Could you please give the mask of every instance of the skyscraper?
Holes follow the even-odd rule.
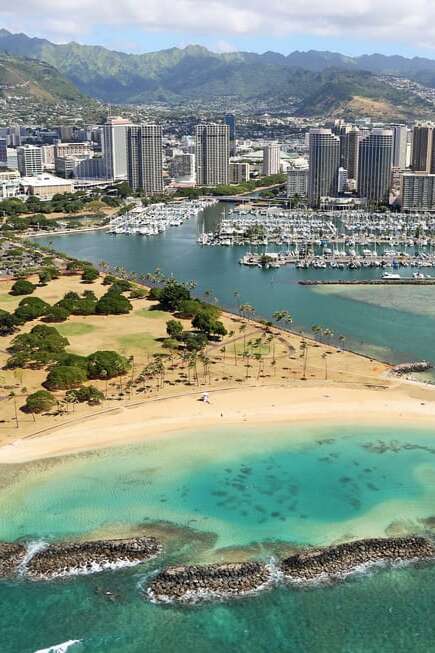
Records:
[[[229,129],[228,125],[220,124],[201,124],[196,127],[196,172],[197,184],[200,186],[208,186],[225,185],[229,183]]]
[[[393,133],[393,143],[392,166],[401,170],[405,170],[406,166],[408,134],[408,130],[406,125],[392,125],[391,129]]]
[[[383,129],[373,129],[369,136],[365,137],[360,143],[359,150],[359,174],[358,191],[360,196],[372,202],[387,202],[389,198],[389,194],[391,183],[391,178],[393,142],[393,134],[391,130]]]
[[[278,174],[280,171],[280,160],[281,152],[279,143],[272,143],[267,145],[263,149],[263,175],[268,176]]]
[[[229,127],[230,153],[233,157],[236,153],[236,117],[232,114],[226,114],[224,118],[224,123]]]
[[[331,129],[321,128],[310,129],[309,136],[309,166],[308,189],[308,196],[309,202],[312,207],[319,207],[322,197],[336,197],[338,186],[338,173],[340,158],[340,141],[339,137],[333,134]]]
[[[128,180],[130,187],[134,190],[142,190],[148,194],[159,193],[163,191],[163,177],[162,170],[163,166],[162,157],[162,126],[154,125],[127,126],[127,164]]]
[[[131,123],[126,119],[118,117],[109,117],[102,128],[102,150],[107,178],[115,180],[123,180],[127,179],[127,128]]]
[[[42,155],[41,148],[33,145],[25,145],[17,148],[17,160],[19,172],[23,177],[40,175],[43,171],[42,162]]]
[[[434,125],[430,123],[423,123],[414,126],[413,133],[411,161],[411,166],[414,172],[422,172],[431,173],[433,167],[435,168],[433,161],[433,151]]]
[[[349,126],[344,133],[340,134],[340,164],[348,173],[348,178],[357,181],[358,177],[359,144],[361,133],[359,129],[355,126]]]

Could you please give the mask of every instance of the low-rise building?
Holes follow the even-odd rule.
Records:
[[[44,173],[36,176],[24,177],[20,178],[20,186],[25,194],[37,196],[42,200],[50,200],[54,195],[73,192],[73,185],[72,181],[60,178],[47,173]]]

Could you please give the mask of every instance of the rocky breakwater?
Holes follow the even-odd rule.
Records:
[[[0,577],[7,577],[15,574],[19,565],[24,559],[26,553],[26,549],[24,545],[14,543],[0,542]]]
[[[126,566],[131,566],[151,559],[160,553],[161,547],[155,538],[149,537],[102,541],[95,541],[79,543],[63,543],[50,545],[45,549],[37,551],[33,557],[29,560],[26,566],[26,574],[33,578],[43,579],[59,577],[77,574],[86,574]]]
[[[193,601],[208,598],[222,598],[234,596],[241,596],[259,589],[271,581],[272,577],[271,571],[266,565],[259,562],[246,562],[242,563],[217,564],[202,566],[187,566],[169,567],[157,575],[148,590],[148,595],[151,599],[159,602],[180,601]]]
[[[323,549],[317,549],[307,550],[287,558],[281,562],[281,569],[285,578],[294,581],[310,581],[322,579],[336,579],[362,566],[375,563],[424,560],[435,556],[435,549],[432,542],[422,537],[408,537],[404,538],[384,539],[368,539],[341,544]]]

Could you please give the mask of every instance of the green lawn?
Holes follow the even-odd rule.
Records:
[[[153,319],[159,319],[157,318],[164,319],[170,319],[170,315],[164,311],[156,310],[151,310],[143,308],[136,311],[135,310],[135,315],[146,318]]]
[[[142,333],[137,333],[135,334],[129,334],[118,338],[117,341],[119,344],[121,353],[129,353],[132,349],[136,349],[150,353],[158,351],[160,347],[159,343],[150,335]]]
[[[79,336],[88,334],[95,331],[98,328],[95,326],[90,324],[74,322],[65,322],[67,323],[56,325],[57,329],[61,335],[66,337],[71,336]]]

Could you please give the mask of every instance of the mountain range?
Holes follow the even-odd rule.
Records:
[[[61,73],[54,67],[42,61],[0,53],[0,97],[4,98],[10,96],[30,98],[44,104],[51,104],[61,101],[71,102],[84,101],[88,98],[78,90],[73,83],[65,79]]]
[[[296,51],[286,56],[271,51],[260,54],[245,52],[214,53],[201,46],[189,46],[142,54],[128,54],[97,46],[82,45],[77,43],[55,44],[47,40],[0,30],[0,51],[15,57],[31,58],[49,65],[83,93],[103,101],[116,103],[179,102],[229,97],[242,101],[263,100],[285,102],[288,97],[296,101],[296,111],[302,115],[343,115],[361,112],[365,115],[404,117],[428,117],[434,112],[434,102],[415,87],[419,84],[427,88],[435,88],[435,60],[418,57],[410,59],[400,56],[387,56],[378,54],[350,57],[338,53],[315,51],[302,52]],[[386,80],[385,76],[400,77],[417,83],[413,87],[403,88],[393,81]]]

